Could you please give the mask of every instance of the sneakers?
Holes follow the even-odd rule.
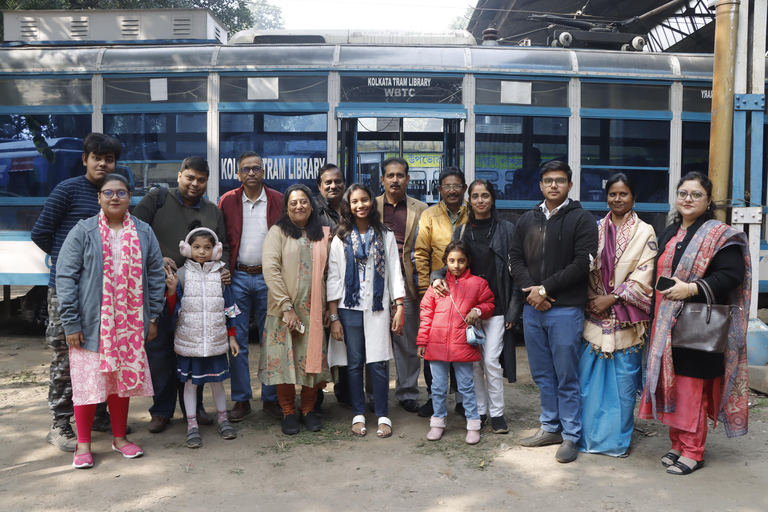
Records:
[[[93,457],[91,452],[80,454],[75,450],[73,461],[73,467],[77,469],[85,469],[92,468],[94,464]]]
[[[493,433],[498,434],[507,434],[509,431],[508,425],[506,423],[503,416],[497,417],[491,417],[491,429]]]
[[[142,456],[144,452],[142,451],[140,447],[133,443],[129,443],[120,448],[115,445],[113,440],[112,447],[113,450],[119,452],[126,458],[131,459],[136,458]]]
[[[430,419],[430,429],[427,435],[427,439],[431,441],[437,441],[441,438],[446,427],[446,419],[433,416]]]
[[[47,442],[58,448],[62,451],[69,452],[75,452],[77,445],[77,438],[75,433],[72,428],[71,424],[68,422],[65,424],[56,424],[52,425],[49,432],[46,437]],[[92,457],[91,459],[91,466],[92,464]]]
[[[524,447],[540,447],[555,444],[559,444],[563,442],[562,434],[558,433],[551,433],[539,428],[536,433],[532,436],[525,438],[520,441],[520,445]]]

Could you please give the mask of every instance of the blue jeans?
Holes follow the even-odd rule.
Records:
[[[479,420],[480,416],[478,412],[473,377],[473,362],[459,362],[429,361],[432,377],[432,390],[433,416],[443,418],[447,416],[446,398],[448,394],[450,369],[452,364],[454,369],[458,390],[463,397],[463,403],[465,410],[465,416],[467,420]]]
[[[579,372],[580,344],[582,340],[584,317],[583,308],[561,307],[554,307],[542,313],[529,305],[525,305],[523,313],[523,325],[531,375],[540,392],[541,413],[540,420],[542,429],[548,432],[562,432],[562,438],[578,443],[582,428]]]
[[[343,329],[347,350],[348,367],[349,395],[354,415],[361,415],[365,413],[364,368],[369,367],[373,390],[375,413],[378,417],[388,416],[389,366],[389,361],[382,361],[366,363],[364,324],[363,312],[344,308],[339,308],[338,312]]]
[[[268,290],[262,274],[251,274],[235,269],[232,273],[232,281],[230,288],[232,298],[242,312],[233,319],[236,330],[236,340],[240,349],[240,353],[236,358],[230,354],[229,359],[231,379],[231,399],[236,402],[245,402],[253,398],[248,357],[249,351],[249,320],[252,307],[256,307],[256,318],[258,325],[259,342],[261,342],[267,311],[267,294]],[[262,401],[269,402],[278,402],[276,387],[262,384],[261,395]]]

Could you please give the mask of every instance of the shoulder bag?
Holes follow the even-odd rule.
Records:
[[[697,280],[693,282],[703,291],[706,298],[706,303],[685,302],[682,307],[676,314],[676,322],[671,332],[672,347],[701,351],[711,353],[723,353],[727,342],[728,333],[734,310],[737,306],[713,304],[713,293],[709,285],[704,280]]]
[[[483,345],[485,341],[485,335],[483,331],[479,326],[475,326],[467,324],[461,312],[458,308],[449,291],[449,296],[455,308],[464,322],[466,326],[466,332],[467,344],[475,346]]]

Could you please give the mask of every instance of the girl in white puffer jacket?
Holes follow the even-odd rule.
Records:
[[[184,392],[188,426],[185,442],[189,448],[199,448],[202,444],[196,416],[188,413],[197,410],[197,386],[206,383],[210,384],[218,416],[218,429],[223,439],[234,439],[238,435],[227,419],[226,398],[223,381],[229,378],[227,351],[231,349],[234,357],[239,353],[239,347],[235,339],[235,326],[227,326],[240,310],[231,301],[229,292],[222,284],[220,271],[225,267],[221,260],[222,246],[213,230],[193,226],[186,239],[180,242],[180,253],[188,258],[177,274],[166,270],[166,275],[168,310],[174,313],[175,326],[174,347],[177,356],[177,372],[179,381],[185,383]]]

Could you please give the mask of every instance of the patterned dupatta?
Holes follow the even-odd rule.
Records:
[[[126,212],[123,222],[123,234],[121,244],[121,252],[122,256],[118,266],[114,261],[109,241],[109,223],[103,211],[99,212],[99,230],[101,238],[104,263],[104,273],[102,291],[100,334],[100,372],[118,372],[118,388],[123,392],[144,387],[146,370],[146,356],[144,356],[144,323],[142,269],[142,256],[139,238],[130,214]]]
[[[722,381],[720,409],[715,416],[723,422],[728,438],[747,434],[748,403],[746,339],[748,316],[751,297],[752,270],[746,234],[716,220],[711,220],[704,223],[696,232],[681,258],[674,275],[686,283],[703,277],[712,259],[719,250],[730,245],[742,246],[746,270],[743,283],[730,294],[730,304],[738,306],[739,310],[732,320],[724,355],[725,373]],[[682,305],[682,301],[675,301],[662,297],[654,321],[653,336],[649,350],[647,383],[643,398],[646,403],[651,402],[654,419],[658,419],[656,411],[674,412],[676,408],[675,377],[672,357],[671,332],[676,320],[674,314]]]
[[[599,351],[606,357],[611,357],[614,351],[641,345],[649,320],[651,283],[653,271],[652,263],[656,253],[656,242],[652,231],[638,229],[642,224],[636,213],[631,209],[622,225],[617,228],[612,222],[610,211],[601,221],[599,226],[598,257],[590,275],[590,288],[599,295],[607,295],[613,293],[620,296],[622,300],[611,307],[609,319],[603,320],[587,308],[586,312],[585,337],[592,345],[594,350]],[[616,276],[616,269],[620,263],[635,262],[632,267]],[[615,287],[617,278],[624,280]]]

